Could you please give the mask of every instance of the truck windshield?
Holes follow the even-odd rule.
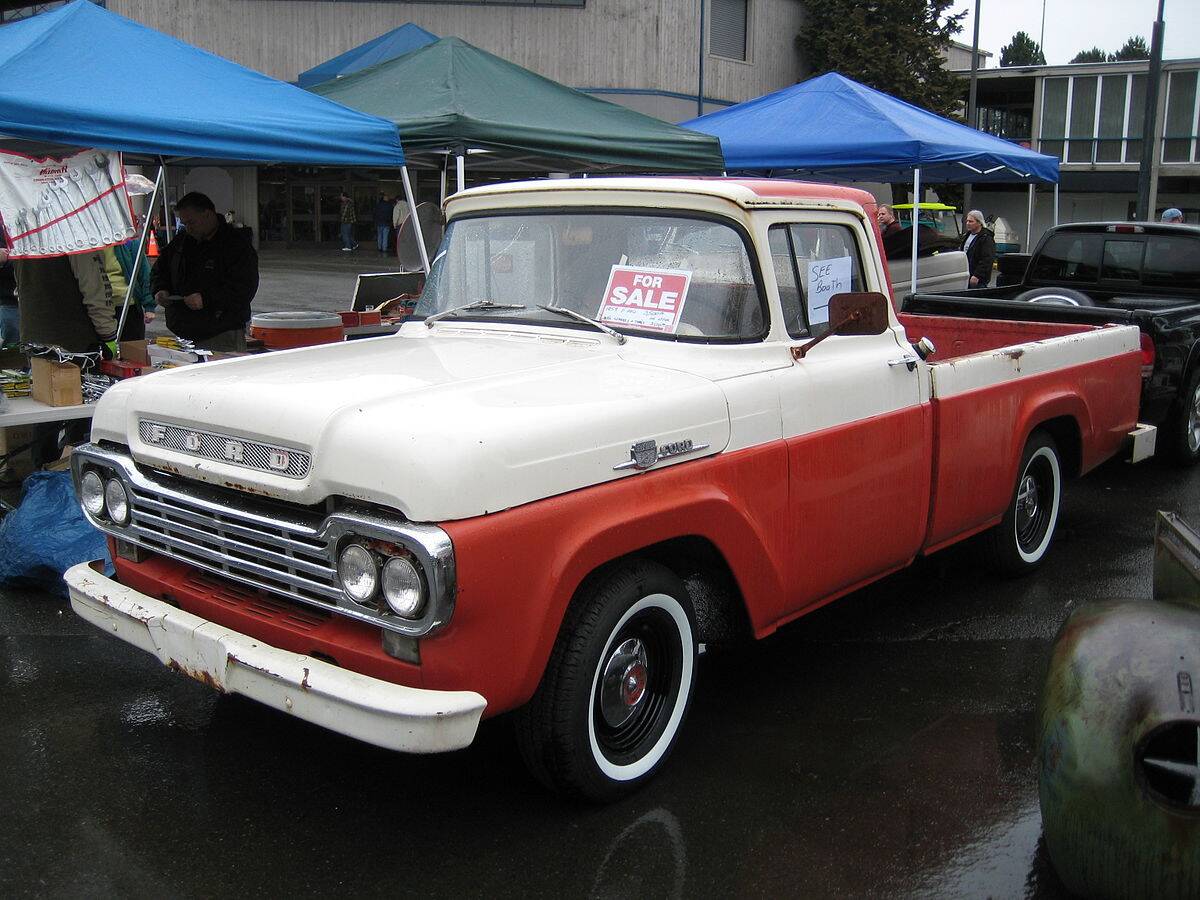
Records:
[[[538,305],[568,309],[622,332],[703,339],[748,340],[762,337],[765,329],[762,299],[743,239],[733,227],[708,219],[623,213],[557,213],[484,216],[454,220],[450,225],[415,313],[419,319],[485,299],[501,306],[459,310],[454,319],[494,318],[596,331],[586,323],[542,309]]]

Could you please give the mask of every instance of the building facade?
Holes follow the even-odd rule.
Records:
[[[1189,223],[1200,223],[1200,59],[1164,60],[1158,91],[1156,129],[1151,147],[1144,147],[1143,131],[1147,109],[1148,61],[989,69],[978,72],[976,127],[1061,159],[1058,216],[1060,222],[1131,219],[1134,215],[1143,153],[1151,159],[1151,207],[1155,219],[1167,207],[1179,207]],[[1008,220],[1020,235],[1026,228],[1028,197],[1025,188],[976,187],[972,205]],[[1053,192],[1042,186],[1036,196],[1032,236],[1034,243],[1054,220]]]

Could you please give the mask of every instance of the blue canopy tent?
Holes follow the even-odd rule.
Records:
[[[77,0],[65,6],[0,28],[0,146],[38,156],[81,147],[94,147],[154,159],[160,166],[149,208],[163,195],[166,163],[197,160],[250,163],[293,163],[314,165],[400,167],[410,204],[415,207],[398,131],[393,122],[351,109],[249,69],[141,25],[84,0]],[[141,263],[150,217],[142,230],[136,266]],[[121,324],[130,304],[127,294]]]
[[[438,36],[412,23],[407,23],[401,26],[347,51],[303,72],[298,76],[297,85],[306,89],[326,81],[356,72],[374,65],[391,60],[438,40]]]
[[[1030,184],[1030,210],[1035,183],[1059,183],[1058,160],[929,112],[834,72],[685,122],[681,126],[719,137],[728,171],[804,176],[836,180],[896,182],[912,180],[918,200],[922,182],[963,183],[1017,182]],[[917,233],[913,228],[913,260],[916,267]]]

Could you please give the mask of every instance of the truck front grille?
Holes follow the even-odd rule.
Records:
[[[141,484],[131,490],[133,539],[150,549],[253,586],[327,606],[338,606],[342,595],[328,546],[317,534],[316,523],[310,528],[298,522],[285,523],[249,512],[183,497],[176,491],[167,496]]]

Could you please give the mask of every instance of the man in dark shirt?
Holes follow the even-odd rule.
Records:
[[[258,288],[258,259],[244,229],[235,229],[216,213],[214,203],[204,194],[191,192],[176,203],[176,213],[184,228],[162,252],[153,270],[152,284],[155,300],[166,309],[166,326],[178,336],[192,341],[200,348],[222,351],[245,350],[245,327],[250,318],[252,300]]]
[[[17,343],[20,339],[19,316],[19,309],[17,305],[16,284],[13,264],[9,259],[9,252],[5,246],[6,240],[4,230],[0,226],[0,346]]]

